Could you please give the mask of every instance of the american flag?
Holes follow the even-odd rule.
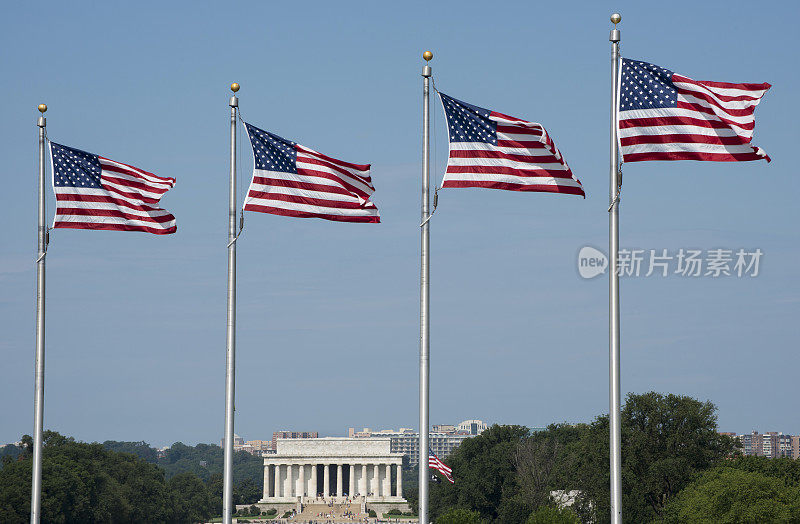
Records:
[[[295,217],[309,218],[314,217],[337,221],[379,223],[380,219],[376,206],[369,200],[374,190],[369,173],[370,165],[361,165],[342,161],[319,153],[306,147],[245,123],[250,139],[254,156],[254,169],[253,178],[244,205],[245,210]]]
[[[50,142],[54,190],[57,204],[53,228],[66,228],[127,231],[140,231],[158,234],[176,233],[176,221],[173,215],[158,206],[161,196],[175,185],[175,179],[160,177],[135,167],[77,149]]]
[[[449,156],[442,188],[475,187],[523,191],[566,193],[585,196],[581,183],[573,174],[550,136],[541,125],[465,103],[439,92],[446,117],[449,137]]]
[[[454,483],[454,479],[452,477],[452,469],[447,466],[434,454],[432,450],[429,450],[429,467],[438,471],[446,478],[449,482]]]
[[[755,124],[754,110],[771,85],[767,83],[757,84],[742,84],[693,80],[647,62],[622,59],[619,99],[619,139],[623,161],[628,162],[659,160],[740,161],[770,159],[763,150],[750,144]]]

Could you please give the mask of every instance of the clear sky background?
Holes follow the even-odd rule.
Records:
[[[47,102],[48,134],[54,140],[178,179],[161,203],[178,218],[178,234],[163,237],[141,233],[54,230],[48,254],[45,427],[85,440],[144,440],[156,444],[218,442],[223,434],[229,85],[239,81],[242,116],[259,127],[345,160],[371,164],[382,224],[349,224],[248,213],[239,246],[236,432],[247,439],[264,439],[280,428],[343,435],[349,426],[380,428],[418,426],[419,198],[421,160],[421,52],[431,49],[436,83],[442,91],[474,104],[544,124],[587,191],[587,197],[471,189],[443,191],[431,227],[431,423],[454,423],[470,418],[532,426],[587,421],[608,410],[607,277],[583,281],[575,268],[578,249],[587,244],[606,250],[610,76],[609,14],[622,12],[622,55],[649,61],[696,79],[774,84],[758,108],[754,141],[772,156],[772,163],[644,163],[627,165],[621,207],[621,247],[762,249],[761,274],[755,278],[629,278],[622,281],[622,392],[671,391],[716,403],[721,430],[800,432],[797,398],[800,328],[797,139],[798,135],[797,2],[599,2],[538,4],[531,2],[146,2],[17,2],[5,6],[2,23],[2,167],[0,267],[0,442],[12,442],[33,429],[37,145],[36,104]],[[435,102],[433,181],[439,184],[448,152],[442,113]],[[252,154],[241,132],[240,199],[251,176]]]

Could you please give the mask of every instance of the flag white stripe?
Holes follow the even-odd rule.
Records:
[[[71,194],[97,196],[102,196],[107,197],[112,196],[117,199],[122,200],[131,204],[143,206],[151,206],[156,209],[156,205],[142,200],[121,195],[116,192],[112,193],[107,190],[98,188],[80,188],[65,186],[60,186],[55,189],[56,194]]]
[[[629,128],[624,128],[619,130],[619,137],[623,138],[635,136],[648,135],[683,134],[725,137],[730,137],[741,136],[734,131],[728,128],[711,128],[698,126],[684,125],[672,125],[668,126],[644,126]]]
[[[247,199],[259,197],[250,197],[249,194],[254,191],[259,192],[272,193],[297,196],[307,198],[312,198],[330,200],[334,200],[349,203],[360,203],[364,201],[353,195],[345,195],[338,193],[333,193],[320,190],[303,189],[299,188],[279,186],[272,186],[264,184],[260,184],[253,182],[250,186]]]
[[[624,154],[629,154],[655,152],[697,152],[704,153],[733,154],[752,153],[755,148],[751,145],[725,145],[689,142],[672,142],[674,143],[654,144],[649,143],[624,146],[622,148]]]
[[[621,111],[619,113],[620,120],[626,120],[644,118],[656,118],[681,117],[694,118],[702,120],[708,120],[713,119],[712,115],[694,110],[681,108],[656,108],[652,109],[636,109]],[[754,120],[754,116],[746,117],[731,116],[726,114],[724,117],[726,121],[734,122],[738,124],[751,124]],[[740,126],[735,127],[740,128]]]

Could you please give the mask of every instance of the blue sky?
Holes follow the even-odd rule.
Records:
[[[638,2],[533,3],[421,2],[257,2],[17,3],[7,6],[0,38],[4,50],[2,138],[5,188],[0,194],[4,224],[0,254],[0,349],[2,360],[0,442],[11,442],[32,431],[36,217],[36,104],[48,103],[48,135],[54,140],[178,179],[161,203],[178,218],[177,235],[53,230],[48,258],[45,427],[86,440],[145,440],[154,444],[218,442],[223,432],[229,83],[239,81],[241,115],[255,125],[341,159],[371,164],[382,224],[344,224],[249,213],[239,247],[236,432],[249,439],[269,438],[275,429],[298,429],[342,436],[349,426],[417,427],[419,210],[422,50],[431,49],[436,86],[459,99],[544,124],[587,191],[587,198],[484,190],[445,190],[431,228],[431,423],[451,423],[470,418],[538,426],[557,421],[584,422],[608,410],[607,279],[582,280],[575,267],[581,246],[607,247],[610,12],[622,12],[622,55],[655,63],[696,79],[774,84],[757,110],[754,142],[772,155],[772,163],[642,163],[625,166],[620,245],[635,248],[760,248],[764,253],[758,278],[641,278],[622,281],[622,385],[624,393],[654,390],[690,395],[717,404],[721,430],[800,432],[796,403],[800,303],[796,144],[798,133],[797,2],[774,2],[756,12],[752,2],[677,2],[667,5]],[[432,180],[438,184],[448,152],[443,114],[435,103]],[[252,154],[243,140],[240,155],[240,198],[250,177]]]

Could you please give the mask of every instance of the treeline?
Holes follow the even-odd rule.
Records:
[[[222,513],[222,448],[201,444],[193,447],[177,443],[160,459],[155,449],[143,442],[113,442],[86,444],[50,431],[45,431],[42,461],[42,522],[151,522],[187,523],[203,521]],[[32,438],[25,435],[20,446],[6,446],[0,450],[2,465],[0,472],[0,523],[21,523],[29,521],[31,490],[32,460]],[[251,504],[261,498],[261,483],[255,479],[263,479],[263,468],[261,459],[240,451],[234,457],[234,504]]]
[[[738,456],[734,439],[718,433],[715,405],[684,396],[652,393],[628,395],[622,414],[622,506],[624,521],[632,523],[739,522],[800,522],[800,460]],[[533,432],[522,426],[493,426],[477,437],[465,440],[445,461],[453,470],[455,485],[445,481],[431,483],[430,510],[436,524],[582,523],[605,523],[610,521],[609,486],[609,418],[603,415],[586,425],[553,424],[543,431]],[[561,495],[561,504],[551,494]]]
[[[194,446],[188,446],[180,442],[176,442],[164,452],[164,456],[160,457],[157,449],[144,442],[105,441],[102,445],[107,449],[118,452],[129,453],[137,456],[150,463],[155,464],[164,469],[167,480],[179,473],[193,473],[206,482],[210,481],[214,476],[222,474],[224,456],[223,449],[217,445],[201,444]],[[234,452],[233,462],[234,466],[234,484],[244,489],[249,486],[249,490],[258,489],[258,501],[261,497],[261,489],[263,485],[263,459],[243,451]]]

